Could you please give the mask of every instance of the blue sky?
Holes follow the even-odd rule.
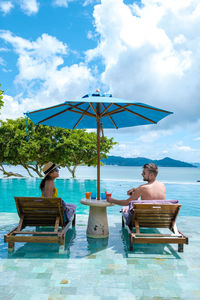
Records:
[[[175,112],[156,125],[122,129],[118,130],[105,130],[105,134],[109,137],[113,136],[118,143],[110,154],[131,157],[141,156],[159,160],[167,156],[189,162],[200,162],[200,96],[199,92],[200,84],[200,4],[198,0],[145,0],[139,1],[125,0],[0,0],[0,82],[5,93],[4,101],[5,105],[1,112],[1,118],[15,118],[23,115],[23,112],[60,103],[70,99],[78,98],[85,94],[93,91],[98,87],[102,92],[111,93],[115,96],[142,102]]]

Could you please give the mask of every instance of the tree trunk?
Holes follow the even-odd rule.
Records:
[[[26,170],[31,178],[32,177],[34,176],[31,174],[28,166],[24,164],[21,165],[26,169]]]
[[[77,169],[78,165],[73,166],[71,170],[70,166],[66,165],[66,166],[68,170],[71,174],[73,178],[77,177],[75,175],[76,167]]]
[[[41,169],[40,165],[36,164],[37,165],[28,165],[28,168],[34,171],[39,177],[43,177],[42,172],[41,174]]]
[[[7,172],[3,166],[4,165],[0,164],[0,171],[4,172],[3,173],[3,175],[5,175],[7,177],[12,177],[10,176],[18,177],[22,177],[20,178],[24,177],[24,176],[18,173],[11,172]]]

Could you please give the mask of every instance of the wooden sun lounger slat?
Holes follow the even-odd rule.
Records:
[[[47,227],[49,223],[49,226],[53,226],[52,225],[54,226],[55,222],[55,218],[54,220],[48,219],[42,219],[44,220],[38,219],[29,219],[27,220],[25,219],[23,224],[27,226],[39,226],[41,224],[48,224],[46,225]],[[62,226],[62,225],[61,221],[59,225]],[[36,225],[31,225],[31,224],[35,224]]]
[[[185,239],[171,238],[167,238],[161,237],[157,238],[147,237],[141,238],[143,237],[139,238],[141,237],[135,237],[134,239],[134,243],[151,243],[149,244],[157,243],[161,244],[165,243],[170,244],[168,243],[175,244],[185,244]]]
[[[52,218],[46,218],[48,217],[44,218],[40,218],[34,217],[36,218],[32,217],[28,218],[24,218],[24,223],[26,223],[27,225],[25,226],[28,226],[28,222],[29,223],[34,223],[32,222],[39,223],[37,222],[49,223],[47,222],[51,223],[55,223],[56,216],[52,216]]]
[[[48,214],[48,212],[51,213],[58,213],[60,209],[53,207],[49,207],[47,206],[46,208],[41,206],[42,207],[36,207],[32,208],[32,207],[27,208],[29,207],[24,208],[24,207],[22,208],[19,206],[20,211],[23,215],[24,211],[25,213],[36,212],[42,212],[40,213],[44,212],[43,213],[47,212]]]
[[[151,222],[151,220],[157,221],[161,221],[172,222],[173,218],[174,217],[169,218],[171,217],[165,217],[165,218],[153,215],[151,216],[149,215],[148,217],[144,216],[145,217],[140,216],[142,217],[138,216],[140,217],[137,216],[137,220],[139,221],[143,221],[142,220],[149,222],[147,221]]]
[[[58,211],[57,213],[53,212],[53,213],[46,212],[42,212],[35,210],[37,211],[32,211],[28,213],[27,212],[23,212],[24,215],[25,213],[25,215],[24,219],[28,219],[35,218],[35,219],[43,217],[47,219],[47,218],[52,219],[52,218],[56,218],[57,214],[58,216]]]
[[[24,221],[33,220],[38,220],[42,218],[42,219],[47,220],[52,220],[56,219],[56,217],[58,214],[59,213],[55,214],[41,214],[36,212],[35,214],[29,214],[24,217]]]
[[[140,224],[143,223],[150,223],[148,224],[155,223],[159,223],[172,224],[172,220],[162,219],[155,219],[157,218],[153,219],[143,219],[137,218],[137,219]]]
[[[183,253],[183,244],[188,244],[188,238],[184,235],[178,230],[175,222],[181,206],[180,204],[143,204],[135,203],[133,206],[133,213],[131,217],[131,221],[129,226],[126,226],[129,234],[130,244],[130,250],[134,249],[133,248],[133,244],[136,243],[171,243],[178,244],[178,251]],[[173,233],[169,234],[163,234],[141,233],[141,227],[148,228],[167,228]],[[123,215],[122,220],[122,227],[126,222],[125,217]],[[134,226],[136,229],[136,233],[132,231]]]
[[[28,211],[32,211],[39,210],[44,211],[42,210],[46,211],[45,210],[49,211],[47,210],[52,211],[50,210],[57,212],[55,211],[59,211],[58,206],[57,207],[53,206],[47,206],[45,209],[44,204],[44,202],[42,207],[42,205],[38,206],[31,206],[33,207],[29,206],[23,206],[22,208],[20,204],[19,207],[21,210]]]
[[[62,201],[59,197],[60,200],[57,201],[55,200],[59,198],[48,198],[39,197],[35,199],[31,199],[27,200],[26,198],[22,199],[16,199],[16,200],[20,206],[21,204],[24,207],[30,206],[29,205],[34,207],[37,206],[38,206],[38,207],[43,205],[43,203],[47,203],[48,204],[49,202],[49,206],[53,207],[57,207],[58,202],[59,203],[62,204]],[[25,203],[23,202],[26,201]],[[48,199],[50,200],[47,200]]]
[[[150,217],[161,218],[159,219],[166,218],[172,218],[176,212],[162,214],[158,212],[156,213],[153,212],[151,215],[151,213],[147,213],[146,212],[142,213],[137,213],[137,217],[139,218],[143,218],[147,217],[146,218]]]
[[[163,210],[163,208],[166,210],[176,210],[178,206],[182,206],[179,204],[154,204],[148,203],[150,204],[145,203],[145,204],[140,203],[136,203],[133,205],[138,207],[137,208],[139,211],[144,209],[146,210],[154,208],[157,209],[161,208],[159,209]],[[139,208],[138,206],[139,204]]]
[[[156,215],[140,216],[137,215],[137,219],[140,220],[150,221],[152,220],[165,221],[172,222],[173,216],[169,217],[171,216],[167,216],[161,217]]]
[[[12,232],[15,234],[23,234],[23,235],[27,234],[42,235],[57,235],[57,232],[52,232],[54,231],[50,232],[48,232],[42,231],[44,232],[40,231],[42,232],[30,231],[18,231],[16,230]]]
[[[44,209],[44,208],[45,203],[46,205],[50,211],[51,208],[53,210],[54,208],[57,212],[60,208],[58,207],[61,206],[59,207],[63,206],[59,203],[58,202],[56,206],[56,203],[54,203],[50,205],[47,204],[49,203],[45,201],[45,202],[43,200],[43,202],[39,204],[37,202],[36,204],[38,205],[33,205],[36,203],[32,202],[30,204],[26,203],[28,204],[22,206],[22,205],[20,202],[18,205],[19,209],[29,210],[36,209]]]
[[[146,211],[147,210],[141,211],[142,210],[138,211],[137,212],[138,217],[141,216],[147,216],[151,215],[149,216],[153,215],[162,217],[167,216],[173,216],[176,211],[171,211],[173,210],[168,211],[164,211],[164,212],[160,210],[159,211],[155,210],[157,211],[153,211],[151,212],[150,210]]]
[[[64,223],[64,219],[62,205],[62,198],[52,198],[30,197],[15,197],[16,206],[20,218],[19,225],[10,231],[8,234],[4,235],[4,242],[8,242],[8,249],[13,251],[15,242],[47,243],[57,243],[61,246],[64,245],[65,239],[65,235],[67,231],[71,225],[75,225],[75,214],[71,221],[66,224]],[[37,226],[53,227],[53,232],[46,231],[22,230],[28,226],[28,227]],[[61,226],[61,229],[58,227]]]
[[[27,218],[31,216],[32,215],[48,216],[47,217],[49,216],[49,218],[51,218],[58,215],[61,212],[59,211],[52,210],[54,211],[50,212],[49,210],[44,211],[46,210],[41,210],[37,209],[35,210],[31,210],[29,211],[25,210],[21,210],[21,212],[20,216],[22,215],[26,216],[24,217]]]
[[[37,212],[34,212],[30,214],[26,214],[26,217],[25,215],[24,220],[37,219],[41,218],[48,219],[52,220],[55,219],[58,214],[59,213],[55,214],[56,213],[50,214],[43,214],[39,212],[35,211]]]
[[[147,237],[168,237],[179,236],[177,235],[172,234],[174,233],[170,234],[157,234],[151,233],[153,234],[147,233],[132,233],[133,236],[138,237],[144,237],[142,236]],[[181,238],[181,235],[180,236]]]
[[[159,223],[161,224],[155,223],[141,223],[140,226],[140,228],[169,228],[169,224],[165,224]]]
[[[57,236],[44,236],[38,237],[40,236],[27,236],[23,235],[25,236],[12,236],[8,238],[10,239],[6,242],[23,242],[40,243],[59,243],[59,240]]]
[[[55,202],[55,200],[58,200],[58,202],[62,201],[61,198],[57,198],[45,197],[15,197],[15,199],[19,202],[25,203],[23,202],[26,201],[26,203],[29,202],[41,202],[45,201],[51,203]]]
[[[152,207],[154,206],[147,208],[141,208],[138,210],[138,214],[140,213],[144,214],[142,213],[152,213],[152,212],[156,214],[163,214],[174,213],[175,210],[176,212],[176,209],[174,208],[169,209],[166,207],[164,208],[164,212],[162,208],[163,207],[156,208],[158,207]],[[153,208],[153,212],[152,210]]]

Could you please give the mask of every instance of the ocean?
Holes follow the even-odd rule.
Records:
[[[200,179],[200,168],[174,168],[160,167],[159,170],[158,179],[164,183],[166,187],[166,199],[177,199],[182,205],[180,212],[180,215],[189,216],[200,216],[200,182],[196,182]],[[80,200],[85,196],[86,191],[96,192],[96,168],[81,166],[77,168],[76,179],[72,179],[69,171],[65,168],[61,168],[60,173],[60,177],[56,179],[55,184],[59,192],[60,197],[67,202],[73,203],[77,205],[77,214],[88,214],[89,207],[80,204]],[[117,199],[127,199],[126,191],[132,187],[135,187],[143,183],[141,174],[142,172],[142,167],[108,166],[101,166],[101,192],[107,191],[112,193],[113,197]],[[40,178],[32,178],[27,175],[25,170],[22,167],[18,166],[16,167],[6,167],[6,170],[11,170],[28,176],[24,178],[2,178],[2,174],[0,180],[1,199],[0,202],[0,212],[16,212],[14,196],[40,196],[40,191],[39,187],[41,180]],[[118,214],[121,207],[116,205],[115,206],[107,208],[108,214]]]

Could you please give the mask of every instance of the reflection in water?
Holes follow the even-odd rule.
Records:
[[[108,237],[106,238],[91,238],[87,237],[87,241],[88,245],[87,244],[88,251],[88,255],[93,254],[107,248],[108,244]]]
[[[129,236],[128,232],[126,228],[122,228],[121,235],[122,242],[123,244],[123,248],[125,255],[127,258],[132,256],[133,255],[136,259],[138,254],[139,254],[141,259],[141,255],[145,255],[144,256],[143,258],[147,258],[148,256],[144,257],[149,254],[152,255],[164,255],[165,258],[174,259],[172,258],[180,259],[180,257],[178,253],[177,254],[177,249],[173,248],[178,246],[177,245],[173,245],[164,243],[165,244],[161,244],[143,243],[133,244],[133,251],[129,251]],[[156,234],[161,233],[159,229],[153,228],[142,228],[141,232],[144,233],[152,233]],[[133,231],[135,232],[134,228]]]

